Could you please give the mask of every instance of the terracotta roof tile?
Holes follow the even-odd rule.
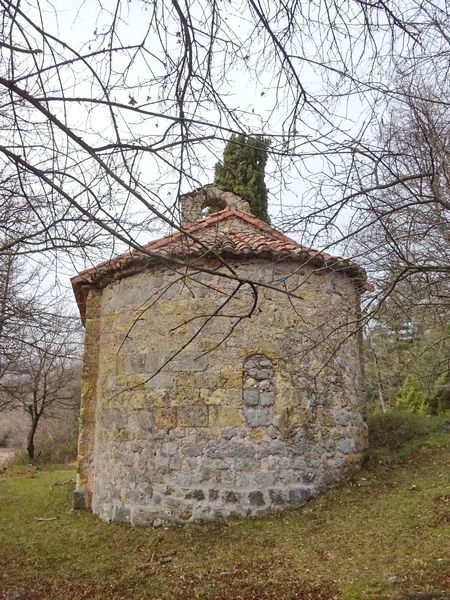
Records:
[[[266,257],[276,261],[289,259],[346,271],[359,282],[361,289],[368,289],[364,270],[352,261],[322,253],[305,247],[248,213],[238,210],[224,209],[192,224],[184,233],[178,232],[148,243],[139,250],[133,250],[122,254],[111,260],[80,273],[71,280],[80,310],[83,319],[85,298],[82,292],[86,285],[93,285],[104,279],[108,280],[121,274],[136,272],[136,268],[145,268],[149,263],[170,261],[172,259],[182,259],[192,263],[201,258],[219,256],[225,259],[238,256]],[[229,229],[224,227],[229,220]],[[242,230],[242,224],[247,227]]]

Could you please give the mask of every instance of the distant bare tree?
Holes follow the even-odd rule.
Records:
[[[42,418],[49,417],[59,408],[73,409],[78,401],[76,389],[80,373],[76,368],[77,350],[73,333],[73,327],[67,324],[68,317],[64,315],[52,315],[51,324],[49,320],[36,331],[31,333],[27,340],[27,346],[0,381],[3,400],[0,404],[0,410],[12,410],[20,408],[24,410],[29,420],[29,424],[26,449],[30,460],[35,459],[35,434]]]

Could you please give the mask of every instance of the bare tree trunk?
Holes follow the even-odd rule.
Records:
[[[3,278],[0,301],[0,337],[2,336],[4,325],[6,318],[7,304],[10,291],[10,287],[12,266],[12,262],[13,260],[11,255],[8,251],[5,255],[6,257],[6,261],[5,270],[3,274]]]
[[[33,418],[32,422],[27,438],[27,453],[28,457],[30,460],[34,460],[35,456],[35,448],[34,441],[36,430],[37,430],[38,420]]]
[[[379,363],[377,354],[374,348],[372,343],[370,343],[371,349],[374,359],[375,368],[377,385],[377,392],[379,408],[381,409],[382,413],[387,413],[388,409],[384,398],[383,387],[381,379]]]

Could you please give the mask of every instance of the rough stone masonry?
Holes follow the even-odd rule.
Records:
[[[362,362],[360,342],[356,331],[364,273],[357,267],[305,249],[243,211],[225,209],[193,224],[188,231],[215,250],[210,253],[179,234],[149,244],[150,255],[129,255],[73,278],[73,285],[85,323],[86,333],[80,424],[78,475],[75,504],[89,508],[103,520],[125,521],[138,525],[260,515],[299,505],[353,473],[360,466],[367,441],[366,427],[362,417]],[[216,274],[224,268],[219,257],[226,259],[240,277],[261,283],[256,300],[252,288]],[[167,256],[187,257],[191,265],[182,272],[167,265]]]

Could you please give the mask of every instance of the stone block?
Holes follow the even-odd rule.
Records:
[[[253,369],[250,373],[251,376],[258,381],[266,380],[272,377],[273,373],[274,372],[264,369]]]
[[[344,454],[350,453],[353,451],[354,447],[354,443],[353,439],[346,439],[339,441],[336,445],[336,451],[340,452]]]
[[[324,427],[330,428],[335,427],[336,423],[334,414],[329,410],[326,410],[322,408],[320,408],[317,412],[317,416],[319,424]]]
[[[244,412],[245,419],[249,427],[261,427],[268,426],[271,422],[271,416],[268,410],[263,408],[247,408]]]
[[[260,402],[261,406],[270,406],[274,404],[275,400],[275,392],[271,391],[267,391],[269,392],[261,392],[260,398]]]
[[[311,490],[304,488],[293,488],[289,490],[288,499],[290,504],[295,506],[299,506],[305,503],[311,499],[312,495]]]
[[[270,359],[262,358],[264,359],[260,359],[259,362],[258,366],[263,369],[265,368],[271,370],[273,369],[272,365],[272,361]]]
[[[243,425],[242,424],[241,410],[237,407],[229,406],[208,406],[209,416],[209,426],[214,427],[230,427]]]
[[[170,367],[173,372],[186,372],[190,373],[192,372],[207,371],[209,363],[208,360],[208,355],[201,356],[201,353],[197,354],[192,351],[191,353],[187,353],[183,355],[180,355],[170,362],[171,367]]]
[[[167,457],[161,455],[157,455],[154,459],[154,464],[155,468],[160,469],[167,469],[169,466],[170,459]]]
[[[222,437],[226,440],[230,440],[231,439],[239,434],[239,429],[236,427],[228,426],[223,429],[221,433]]]
[[[309,472],[305,472],[302,476],[302,481],[306,484],[312,484],[316,479],[316,475],[314,472],[310,471]]]
[[[238,503],[240,500],[241,494],[238,493],[234,491],[226,491],[222,494],[222,498],[224,502],[229,503]]]
[[[115,425],[115,412],[111,411],[104,411],[101,417],[103,427],[107,429],[112,429]]]
[[[211,458],[221,458],[219,459],[225,458],[226,454],[226,443],[215,440],[211,440],[213,441],[208,442],[204,450],[204,455]]]
[[[177,413],[175,408],[153,408],[153,419],[156,429],[169,430],[177,426]]]
[[[307,470],[307,464],[303,456],[295,456],[292,461],[292,467],[296,470],[298,470],[304,472]]]
[[[180,427],[208,427],[208,407],[203,404],[195,404],[190,406],[181,406],[177,407],[177,422]]]
[[[280,470],[280,471],[277,475],[277,483],[280,483],[287,486],[292,485],[299,483],[299,481],[298,474],[291,470]]]
[[[350,425],[354,420],[354,417],[353,412],[347,409],[337,409],[335,412],[335,417],[336,425],[342,427]]]
[[[248,498],[250,504],[256,506],[261,506],[265,505],[265,501],[262,492],[256,490],[249,493]]]
[[[185,499],[192,499],[200,501],[205,499],[205,495],[203,490],[201,489],[194,489],[196,490],[191,490],[187,493],[185,495]]]
[[[256,388],[258,387],[258,383],[257,380],[250,377],[246,377],[245,380],[245,388],[248,389],[252,388]]]
[[[245,444],[234,442],[228,444],[226,451],[226,455],[231,458],[246,458],[253,457],[255,453],[255,449],[251,446]]]
[[[224,486],[228,487],[232,487],[234,488],[236,484],[236,473],[233,471],[228,469],[228,470],[221,471],[221,472],[217,474],[217,480]]]
[[[211,464],[211,469],[215,471],[219,471],[226,470],[230,468],[230,464],[227,460],[215,459],[214,458],[212,466]]]
[[[274,387],[272,380],[267,379],[269,380],[263,380],[258,383],[258,389],[262,391],[273,391]]]
[[[284,491],[280,489],[268,489],[270,501],[273,505],[277,506],[281,505],[286,504],[287,500],[287,499],[286,495]]]
[[[177,478],[178,484],[182,487],[187,487],[194,486],[200,483],[202,478],[200,474],[196,473],[180,473]]]
[[[170,460],[169,465],[169,469],[173,471],[180,471],[182,466],[182,461],[180,458],[176,457],[171,457]]]
[[[161,453],[168,456],[172,456],[175,455],[178,449],[178,444],[175,442],[168,442],[164,444],[163,445],[161,449]]]
[[[225,404],[226,392],[221,388],[217,388],[213,389],[209,388],[207,394],[201,394],[200,397],[210,406],[214,405],[221,406]]]
[[[227,368],[221,369],[220,374],[220,384],[222,388],[227,389],[242,389],[242,379],[243,377],[241,369],[235,367],[233,368]]]
[[[125,412],[115,411],[105,411],[102,415],[102,422],[104,426],[108,428],[112,428],[123,429],[127,427],[128,423],[128,413],[124,411]]]
[[[235,458],[235,470],[238,471],[250,472],[254,471],[259,470],[260,466],[260,461],[252,457],[248,458]]]
[[[214,389],[210,388],[203,387],[199,389],[199,399],[207,404],[214,404],[211,400],[213,394],[213,390]]]
[[[259,404],[260,398],[260,394],[258,390],[254,389],[245,389],[243,392],[243,401],[246,406],[255,406]]]
[[[140,410],[135,417],[137,421],[140,428],[146,432],[152,431],[154,426],[153,415],[150,410]]]
[[[208,494],[208,498],[210,501],[214,501],[218,499],[219,497],[219,490],[215,489],[210,489]]]
[[[265,439],[266,435],[267,429],[262,427],[255,427],[250,429],[250,438],[255,441],[259,442]],[[259,457],[259,447],[257,451]]]
[[[202,456],[204,448],[204,443],[193,440],[195,441],[190,441],[181,447],[181,452],[186,456],[193,457]]]
[[[182,387],[184,388],[179,388],[172,392],[171,393],[170,398],[172,406],[184,406],[189,405],[198,404],[200,399],[200,392],[198,388],[192,387]]]

